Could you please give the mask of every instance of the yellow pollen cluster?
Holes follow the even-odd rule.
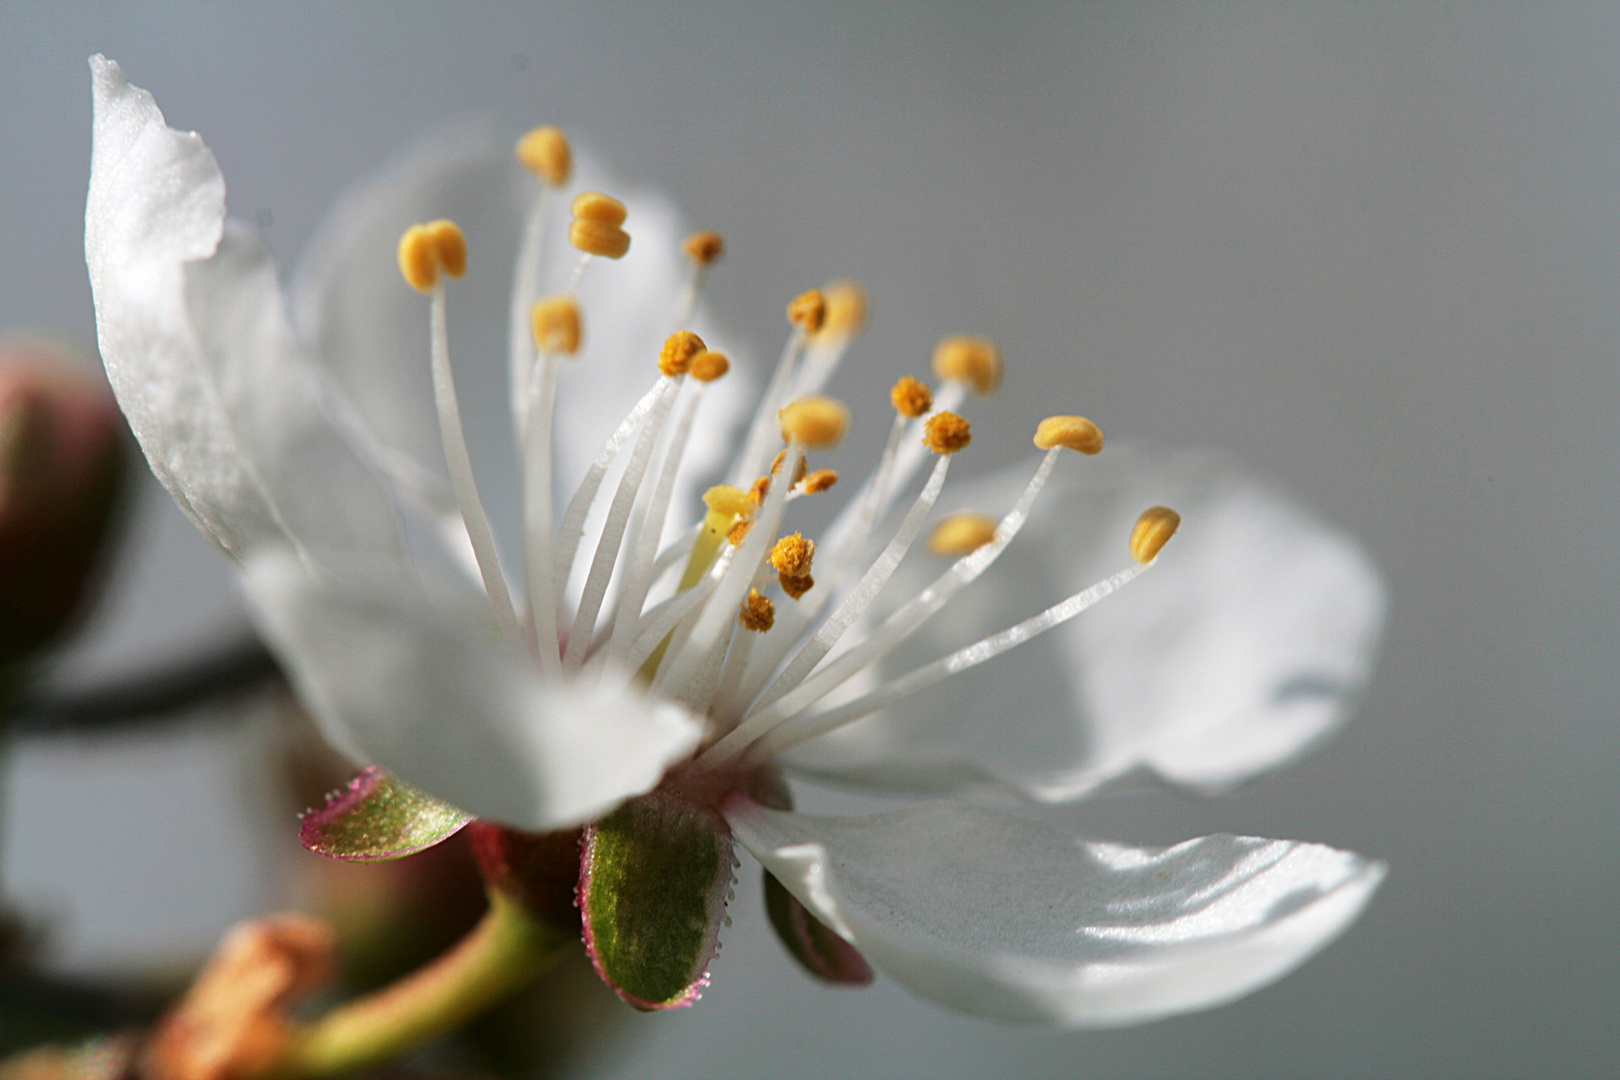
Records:
[[[664,344],[659,357],[658,364],[661,373],[672,378],[687,373],[694,358],[707,348],[701,338],[691,331],[681,330],[670,335]]]
[[[944,338],[936,347],[933,356],[933,366],[936,376],[942,380],[961,380],[969,382],[978,394],[988,394],[999,386],[1002,374],[1002,365],[999,351],[994,343],[984,338],[964,336]]]
[[[707,508],[715,513],[729,514],[735,517],[742,517],[753,513],[754,506],[748,494],[740,489],[729,485],[718,485],[708,489],[702,497]]]
[[[577,196],[572,205],[573,220],[570,230],[570,241],[579,251],[612,259],[618,259],[626,253],[630,245],[630,236],[621,228],[627,213],[623,203],[599,192],[585,192]]]
[[[943,455],[953,454],[967,447],[971,442],[971,424],[954,412],[942,411],[930,417],[925,423],[923,442],[935,453]]]
[[[1179,513],[1167,507],[1157,506],[1144,511],[1133,528],[1130,540],[1130,552],[1133,559],[1140,564],[1149,564],[1155,559],[1166,543],[1177,531],[1181,520]]]
[[[572,295],[560,294],[539,299],[531,308],[531,330],[536,349],[543,354],[560,355],[576,355],[580,347],[582,334],[580,310]]]
[[[398,264],[405,281],[417,291],[428,293],[438,286],[440,272],[452,278],[460,278],[465,273],[467,265],[467,250],[465,237],[460,228],[449,220],[440,219],[432,222],[410,226],[402,235],[397,250]]]
[[[707,383],[715,381],[727,374],[731,363],[724,354],[705,349],[694,356],[691,360],[689,370],[692,377],[700,382]]]
[[[817,335],[824,338],[853,338],[863,330],[867,316],[867,297],[864,289],[859,283],[848,280],[830,282],[823,291],[826,308],[823,323]]]
[[[785,449],[778,452],[773,461],[769,470],[769,475],[773,478],[778,475],[786,458],[787,451]],[[803,480],[809,471],[807,458],[801,457],[792,480],[792,484],[797,484]]]
[[[923,415],[932,408],[933,398],[931,390],[921,381],[911,376],[903,376],[894,386],[890,395],[893,406],[900,415],[914,419]]]
[[[565,135],[556,127],[542,126],[531,130],[518,141],[515,150],[518,161],[554,188],[566,184],[571,175],[572,161],[570,145]]]
[[[839,476],[836,470],[828,469],[818,469],[805,476],[802,482],[802,489],[805,494],[816,494],[828,490],[837,483]]]
[[[782,436],[790,442],[795,441],[810,449],[821,449],[834,446],[843,438],[849,422],[849,411],[838,401],[827,397],[811,396],[793,401],[779,412]]]
[[[771,600],[761,595],[757,589],[753,589],[743,604],[739,616],[740,623],[748,630],[763,633],[769,631],[774,624],[774,606]]]
[[[734,546],[740,546],[745,540],[753,524],[752,519],[739,519],[732,527],[727,535],[728,542]]]
[[[1039,424],[1033,442],[1039,449],[1049,450],[1056,446],[1062,446],[1089,455],[1094,455],[1103,448],[1104,436],[1095,423],[1083,417],[1075,416],[1053,416],[1045,419]]]
[[[954,557],[965,555],[994,540],[996,533],[996,521],[981,514],[970,512],[962,512],[944,519],[933,531],[928,542],[930,551],[936,555]]]
[[[807,334],[815,334],[820,330],[825,321],[827,310],[826,298],[819,289],[811,289],[799,295],[788,305],[787,312],[789,322]]]
[[[815,541],[804,538],[799,532],[780,538],[771,550],[769,558],[772,567],[782,574],[789,577],[803,577],[811,572],[815,548]]]
[[[720,234],[713,230],[703,230],[692,234],[685,239],[682,245],[683,253],[695,264],[701,267],[708,267],[717,261],[724,253],[724,241]]]

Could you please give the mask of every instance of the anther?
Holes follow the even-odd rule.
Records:
[[[774,605],[771,600],[761,595],[757,589],[751,589],[741,608],[739,620],[747,630],[763,633],[769,631],[774,624]]]
[[[708,509],[717,513],[729,514],[736,517],[743,517],[753,513],[754,505],[745,491],[729,485],[718,485],[708,489],[703,496],[703,501]]]
[[[893,387],[890,395],[893,406],[900,415],[913,419],[922,416],[932,408],[933,398],[931,390],[919,380],[910,376],[903,376]]]
[[[565,293],[541,298],[531,307],[531,328],[536,349],[544,354],[559,355],[576,355],[579,349],[582,335],[580,310],[574,298]]]
[[[1001,380],[1002,366],[999,351],[992,341],[980,337],[959,336],[945,338],[936,346],[933,356],[933,366],[936,376],[942,380],[963,380],[969,382],[980,395],[988,394],[997,388]]]
[[[573,217],[578,220],[591,221],[612,226],[622,226],[627,216],[627,210],[622,202],[599,192],[587,191],[580,194],[573,201],[571,209]]]
[[[756,479],[749,491],[749,498],[754,507],[762,505],[769,492],[771,480],[770,476],[763,476]]]
[[[859,283],[848,280],[830,282],[823,291],[826,305],[824,322],[819,332],[821,336],[831,338],[853,338],[863,330],[867,316],[867,300],[865,290]]]
[[[515,149],[517,159],[527,168],[555,188],[566,184],[571,174],[572,162],[570,145],[565,135],[555,127],[543,126],[532,129],[519,140]]]
[[[794,298],[788,306],[787,313],[789,322],[807,334],[815,334],[820,330],[826,320],[827,304],[824,294],[818,289],[811,289]]]
[[[797,600],[813,588],[815,583],[813,577],[809,574],[793,576],[783,573],[778,573],[779,582],[783,590],[790,598]]]
[[[734,547],[742,545],[752,527],[752,521],[748,519],[743,519],[736,522],[729,531],[727,535],[728,542]]]
[[[1045,419],[1038,425],[1033,444],[1044,451],[1061,446],[1089,455],[1094,455],[1103,448],[1104,436],[1095,423],[1083,417],[1073,416],[1053,416]]]
[[[951,516],[940,522],[933,531],[928,542],[929,550],[935,555],[957,557],[968,554],[993,541],[996,534],[996,521],[984,515],[971,512],[962,512]]]
[[[779,451],[773,460],[769,470],[769,475],[773,477],[777,476],[787,456],[787,451],[784,449]],[[804,479],[808,472],[808,460],[801,457],[791,482],[796,485]]]
[[[800,533],[794,533],[780,538],[770,551],[769,560],[773,568],[786,577],[798,578],[806,576],[811,572],[815,549],[815,541],[804,538]]]
[[[694,356],[691,360],[689,370],[692,377],[700,382],[707,383],[716,381],[728,373],[730,365],[728,358],[721,353],[705,349]]]
[[[1166,543],[1177,531],[1181,519],[1179,513],[1167,507],[1155,506],[1143,512],[1133,528],[1130,540],[1130,553],[1135,562],[1146,565],[1152,563]]]
[[[925,423],[923,442],[935,453],[943,455],[953,454],[967,447],[971,442],[971,424],[954,412],[942,411],[930,417]]]
[[[810,396],[793,401],[778,413],[783,437],[791,441],[796,441],[810,449],[821,449],[836,445],[844,435],[849,423],[849,411],[839,402],[828,397]]]
[[[802,489],[805,494],[816,494],[828,490],[837,483],[839,476],[836,470],[828,469],[818,469],[808,474],[802,481]]]
[[[691,331],[681,330],[670,335],[666,340],[659,356],[658,365],[662,374],[672,377],[684,374],[689,370],[693,358],[707,348],[701,338]]]
[[[432,233],[427,226],[418,224],[408,227],[401,236],[397,251],[398,262],[401,273],[408,285],[420,292],[427,293],[432,291],[438,283],[439,265],[438,256]]]
[[[683,241],[682,248],[687,258],[699,267],[708,267],[717,261],[724,253],[724,241],[720,234],[713,230],[703,230],[692,234]]]
[[[467,266],[467,247],[464,233],[454,222],[446,219],[439,219],[424,226],[431,238],[439,269],[452,278],[459,279],[465,274]]]

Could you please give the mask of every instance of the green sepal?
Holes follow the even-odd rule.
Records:
[[[712,811],[694,808],[655,792],[630,801],[586,828],[579,889],[587,950],[604,981],[632,1006],[648,1011],[692,1005],[708,983],[708,966],[719,946],[719,933],[734,880],[733,840],[722,818]]]
[[[305,848],[333,858],[364,862],[396,859],[431,847],[451,836],[473,819],[472,815],[426,795],[374,765],[357,775],[348,787],[332,795],[323,808],[302,814],[301,840]]]

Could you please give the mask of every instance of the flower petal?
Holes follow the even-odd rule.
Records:
[[[1314,844],[1213,835],[1159,850],[1080,841],[1042,823],[961,803],[933,803],[865,818],[824,819],[766,809],[738,798],[724,808],[736,836],[803,903],[886,973],[919,995],[961,1011],[1002,1019],[1074,1026],[1116,1026],[1222,1004],[1276,980],[1331,941],[1356,917],[1384,874],[1383,866],[1353,854]]]
[[[394,253],[402,231],[411,224],[444,216],[459,222],[469,238],[471,270],[453,289],[453,354],[483,358],[505,355],[512,270],[537,181],[514,160],[514,138],[487,122],[469,122],[427,133],[348,191],[335,206],[308,246],[290,289],[296,324],[396,470],[430,491],[444,469],[429,377],[426,311],[420,297],[400,282]],[[558,475],[571,489],[642,388],[656,379],[658,351],[672,324],[687,268],[680,250],[683,225],[670,199],[654,191],[625,186],[586,151],[576,149],[576,188],[607,191],[626,203],[633,247],[624,259],[594,267],[583,279],[579,294],[585,325],[583,349],[563,366],[556,424]],[[747,379],[733,374],[714,387],[704,406],[713,422],[700,426],[688,451],[686,474],[699,477],[720,464],[730,423],[746,408]],[[542,292],[562,291],[581,257],[567,242],[570,200],[554,191],[548,213]],[[693,326],[714,348],[728,348],[727,335],[700,311]]]
[[[1110,446],[1099,458],[1067,462],[1005,558],[889,659],[884,674],[898,674],[1017,621],[1129,564],[1126,542],[1139,511],[1158,503],[1179,509],[1184,523],[1151,572],[1071,623],[887,711],[804,747],[793,762],[809,771],[891,789],[941,791],[1007,784],[1038,800],[1068,800],[1140,768],[1199,791],[1215,792],[1289,760],[1341,724],[1368,679],[1382,624],[1385,600],[1379,575],[1357,543],[1281,494],[1209,453]],[[999,511],[1011,480],[998,477],[949,496],[950,507]],[[901,568],[889,595],[909,596],[941,569],[941,561],[920,553]]]
[[[286,320],[274,265],[248,228],[224,219],[224,181],[211,153],[196,135],[168,129],[150,94],[131,85],[117,65],[98,56],[91,59],[95,102],[93,165],[86,211],[86,258],[96,305],[99,343],[112,387],[155,473],[205,535],[237,559],[262,542],[291,543],[313,558],[364,550],[380,557],[399,550],[395,515],[389,498],[324,418],[318,395]]]
[[[269,552],[246,565],[243,578],[263,631],[328,740],[358,763],[381,765],[415,787],[468,812],[537,833],[576,824],[654,786],[670,763],[689,755],[701,735],[701,723],[677,706],[650,701],[618,682],[546,684],[525,658],[506,648],[487,619],[448,604],[434,603],[405,579],[389,580],[356,568],[336,580],[316,579],[291,558]]]

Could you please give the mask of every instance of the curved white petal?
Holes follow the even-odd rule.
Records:
[[[132,86],[117,65],[99,56],[92,58],[95,116],[92,171],[86,210],[86,258],[96,305],[99,344],[113,389],[158,478],[208,537],[238,559],[263,542],[291,542],[308,556],[325,557],[363,549],[383,557],[399,548],[390,499],[328,424],[284,314],[275,266],[248,228],[225,220],[224,183],[213,156],[195,134],[170,130],[149,93]]]
[[[485,122],[468,122],[427,133],[348,191],[334,207],[306,250],[290,289],[299,331],[393,461],[428,485],[444,470],[429,375],[426,310],[420,296],[401,283],[394,254],[401,232],[412,223],[444,217],[457,221],[469,237],[470,272],[450,288],[452,352],[467,377],[462,398],[482,415],[506,417],[508,304],[515,258],[538,182],[514,160],[513,135]],[[552,193],[541,283],[542,293],[562,291],[580,258],[567,242],[570,200],[576,190],[600,189],[626,202],[632,249],[621,261],[595,260],[579,290],[585,332],[582,352],[563,365],[556,425],[558,476],[571,489],[614,427],[657,375],[656,361],[663,339],[670,333],[688,267],[679,247],[685,229],[671,201],[655,191],[626,187],[586,152],[576,151],[576,177],[565,193]],[[748,380],[734,375],[715,387],[704,406],[710,421],[699,428],[687,456],[687,475],[700,476],[720,464],[731,420],[741,412]],[[701,310],[693,326],[715,348],[728,348],[727,338]]]
[[[960,1011],[1007,1020],[1082,1026],[1124,1025],[1222,1004],[1276,980],[1331,941],[1357,916],[1385,873],[1382,864],[1317,844],[1212,835],[1160,850],[1081,841],[1039,822],[964,804],[934,803],[865,818],[825,819],[769,810],[741,799],[725,809],[736,836],[812,912],[857,947],[874,965],[919,995]]]
[[[525,830],[545,831],[576,824],[656,785],[668,765],[689,755],[701,736],[701,723],[683,710],[606,681],[600,688],[544,682],[527,659],[504,647],[484,606],[436,603],[398,578],[394,582],[361,570],[336,581],[314,579],[292,558],[270,554],[250,560],[243,577],[262,631],[330,741],[360,764],[380,764],[419,789],[466,810]]]
[[[898,674],[1033,614],[1128,564],[1127,538],[1139,512],[1158,503],[1179,509],[1184,522],[1151,571],[1067,625],[888,711],[803,747],[794,761],[812,771],[884,788],[941,791],[1007,783],[1042,801],[1069,799],[1139,769],[1202,791],[1218,791],[1293,758],[1340,724],[1367,681],[1381,630],[1385,600],[1380,577],[1357,543],[1277,491],[1210,453],[1111,446],[1096,458],[1066,460],[1022,533],[996,566],[886,662],[885,675]],[[1022,476],[995,478],[947,496],[950,507],[999,512]],[[885,596],[897,603],[939,572],[944,562],[923,552],[908,560]]]

